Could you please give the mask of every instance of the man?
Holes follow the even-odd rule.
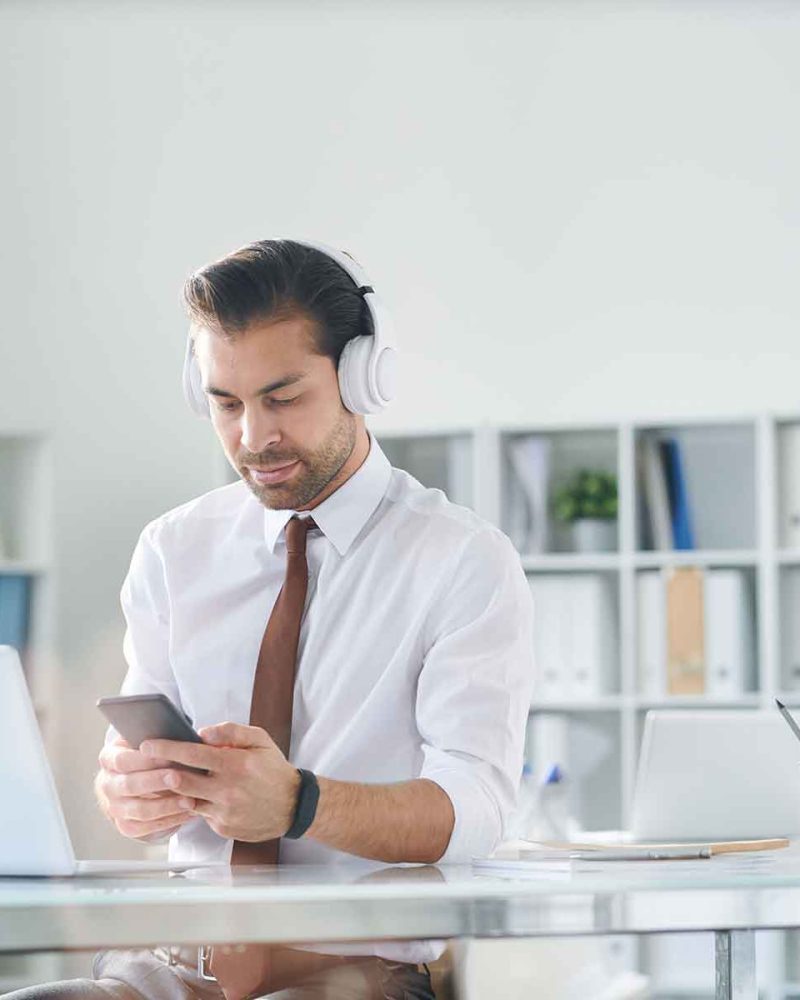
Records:
[[[192,325],[187,381],[208,408],[215,432],[239,480],[170,511],[146,526],[139,539],[121,595],[127,626],[125,693],[163,692],[192,718],[207,746],[158,741],[134,751],[111,731],[101,755],[96,790],[101,809],[124,836],[143,840],[170,838],[171,859],[238,862],[280,839],[280,863],[331,862],[354,856],[384,862],[461,862],[493,850],[516,796],[532,680],[531,597],[517,555],[503,533],[391,465],[364,424],[366,404],[360,405],[349,365],[367,365],[380,344],[375,293],[345,257],[315,246],[288,241],[264,241],[243,248],[191,275],[184,289]],[[317,956],[292,950],[292,974],[264,977],[260,992],[286,985],[288,995],[433,997],[427,971],[416,965],[438,953],[430,944],[385,944],[358,964],[320,946]],[[209,964],[219,983],[197,977],[191,952],[102,953],[82,996],[259,996],[256,984],[231,988],[222,955]],[[273,619],[284,618],[286,594],[300,592],[294,638],[275,640]],[[291,647],[289,673],[278,676],[274,665]],[[174,769],[172,761],[206,768],[208,775]],[[162,993],[141,983],[156,972]],[[350,964],[358,968],[358,985],[347,979]]]

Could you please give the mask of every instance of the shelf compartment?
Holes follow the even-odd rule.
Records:
[[[448,435],[433,434],[417,435],[386,435],[376,434],[376,439],[392,465],[408,472],[425,486],[442,490],[452,502],[471,507],[475,501],[474,478],[474,439],[472,433],[459,433]]]
[[[604,472],[618,477],[619,434],[616,428],[598,428],[585,429],[505,432],[501,436],[501,525],[517,549],[534,556],[552,553],[576,553],[576,546],[571,527],[557,522],[553,515],[553,497],[581,470]],[[618,543],[611,546],[611,551],[616,551]]]
[[[49,448],[47,440],[39,434],[0,436],[0,565],[7,562],[44,563],[50,551],[50,537],[52,492]]]
[[[526,735],[526,759],[532,767],[535,780],[540,781],[551,766],[558,764],[563,770],[567,784],[569,813],[585,830],[616,829],[621,828],[621,730],[619,713],[615,711],[600,711],[588,713],[547,711],[535,712],[529,719]]]
[[[756,430],[754,422],[731,422],[722,424],[668,425],[638,430],[635,438],[638,471],[636,487],[636,522],[639,551],[671,550],[675,548],[675,538],[671,528],[671,503],[659,519],[653,508],[664,510],[659,495],[669,490],[661,448],[663,442],[675,442],[682,470],[694,548],[701,550],[753,550],[756,546]],[[652,521],[662,521],[665,514],[670,528],[667,539],[658,539]],[[647,452],[649,442],[656,446],[648,465]],[[653,477],[661,482],[661,489],[653,489]],[[654,475],[648,479],[646,472],[648,466]]]

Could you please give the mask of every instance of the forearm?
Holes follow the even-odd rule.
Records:
[[[392,863],[406,862],[433,863],[440,859],[447,848],[455,821],[454,810],[449,797],[436,783],[424,778],[392,784],[368,784],[340,781],[319,777],[320,796],[315,818],[306,835],[332,848],[366,858]]]

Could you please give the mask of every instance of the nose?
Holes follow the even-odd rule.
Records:
[[[242,410],[240,442],[242,447],[253,454],[259,454],[280,441],[280,433],[277,421],[274,414],[258,400],[253,404],[245,405]]]

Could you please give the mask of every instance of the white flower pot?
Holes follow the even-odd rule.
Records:
[[[617,550],[617,519],[582,518],[573,522],[572,527],[573,543],[575,551],[584,553],[599,552],[611,552]]]

